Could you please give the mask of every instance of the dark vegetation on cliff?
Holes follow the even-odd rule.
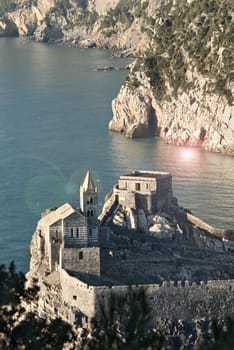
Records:
[[[12,0],[0,0],[0,16],[3,16],[6,12],[10,12],[15,10],[17,8],[17,4]]]
[[[38,287],[26,288],[25,285],[26,280],[24,274],[16,272],[14,263],[11,263],[8,270],[6,269],[4,265],[0,265],[0,349],[16,350],[19,349],[33,350],[52,349],[63,349],[63,344],[73,339],[73,334],[70,325],[59,319],[51,321],[39,318],[34,312],[26,312],[23,306],[22,302],[28,303],[37,301]]]
[[[49,10],[45,19],[46,25],[54,24],[54,19],[62,18],[63,30],[83,27],[91,33],[95,24],[97,30],[110,40],[111,45],[115,46],[122,33],[130,28],[140,31],[146,35],[151,48],[145,53],[137,53],[139,57],[135,66],[135,71],[144,70],[150,81],[155,97],[159,101],[165,99],[170,100],[172,96],[177,97],[177,95],[194,87],[197,75],[203,76],[206,80],[205,92],[212,94],[216,94],[225,96],[229,104],[234,103],[230,84],[234,82],[234,63],[233,58],[234,24],[233,18],[234,10],[234,2],[223,0],[208,0],[192,1],[182,0],[174,2],[173,0],[160,0],[151,7],[153,3],[149,0],[144,1],[138,0],[120,0],[114,8],[110,8],[105,15],[99,15],[96,11],[91,9],[89,0],[55,0],[55,6]],[[0,16],[16,9],[38,5],[36,0],[0,0]],[[134,89],[140,84],[134,74],[127,78],[129,86]],[[140,29],[135,29],[136,22],[140,23]]]
[[[195,74],[199,73],[206,78],[208,78],[209,82],[206,88],[209,93],[216,93],[220,95],[224,95],[227,99],[229,104],[232,104],[233,98],[230,88],[230,83],[234,81],[234,65],[233,56],[234,26],[233,19],[234,3],[230,1],[220,0],[209,0],[193,1],[189,4],[186,0],[182,0],[173,5],[173,1],[169,1],[161,5],[154,17],[146,17],[146,25],[142,27],[142,31],[146,31],[152,39],[151,49],[144,57],[139,58],[134,70],[144,69],[148,77],[153,88],[156,99],[161,100],[166,97],[170,99],[169,93],[167,96],[167,83],[172,89],[172,93],[176,97],[178,93],[193,87],[194,83],[187,73],[192,70]],[[137,82],[133,77],[130,81],[133,88],[137,86]]]
[[[64,17],[67,21],[66,30],[70,29],[78,25],[81,26],[85,26],[88,28],[92,27],[94,23],[98,20],[98,14],[96,11],[92,11],[92,12],[88,10],[88,0],[75,0],[73,4],[70,0],[57,0],[55,1],[55,5],[54,7],[50,9],[49,13],[47,15],[47,21],[50,22],[50,19],[51,15],[60,16]],[[69,11],[74,12],[73,8],[74,4],[75,3],[78,8],[78,11],[72,16],[73,20],[70,19],[68,15]]]
[[[145,19],[145,11],[148,6],[148,1],[143,2],[143,3],[139,0],[120,0],[115,8],[111,8],[107,13],[101,20],[100,30],[105,34],[110,37],[114,34],[118,34],[120,24],[124,30],[130,27],[133,22],[135,18],[140,18]]]

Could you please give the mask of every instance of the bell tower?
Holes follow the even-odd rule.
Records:
[[[90,224],[95,223],[97,219],[98,203],[98,190],[96,185],[95,184],[91,174],[89,170],[88,170],[84,178],[83,182],[80,186],[80,204],[81,210],[86,217],[87,217],[88,221]]]

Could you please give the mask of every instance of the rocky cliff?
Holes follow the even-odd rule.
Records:
[[[143,24],[144,20],[140,15],[140,10],[146,8],[142,4],[142,0],[133,1],[115,0],[111,1],[107,0],[18,0],[17,4],[7,7],[0,4],[0,15],[5,14],[0,21],[0,34],[3,36],[30,36],[38,41],[51,42],[58,42],[74,46],[91,47],[101,47],[124,51],[124,55],[133,55],[147,47],[149,40],[148,35],[141,34],[141,27]],[[138,15],[135,14],[138,10]]]
[[[150,136],[154,135],[162,137],[167,142],[179,145],[200,146],[210,151],[220,152],[234,156],[234,107],[229,104],[225,97],[215,93],[210,94],[207,88],[210,80],[198,75],[194,78],[195,83],[193,88],[183,92],[176,97],[171,96],[170,100],[165,99],[158,101],[155,97],[147,76],[143,73],[136,72],[133,74],[130,73],[130,78],[121,88],[117,98],[112,102],[113,118],[109,124],[109,129],[123,133],[128,137],[135,137]]]
[[[130,74],[113,103],[113,118],[109,124],[109,129],[122,132],[128,137],[139,137],[153,135],[161,136],[166,142],[182,145],[199,146],[211,151],[234,155],[234,113],[233,100],[234,86],[232,48],[233,9],[231,5],[219,0],[219,8],[214,1],[204,0],[199,3],[193,1],[188,3],[183,1],[174,5],[168,1],[166,6],[161,6],[155,18],[148,22],[148,30],[152,34],[151,49],[147,52],[133,64]]]
[[[182,145],[199,146],[211,151],[234,155],[234,118],[233,95],[234,90],[233,41],[233,18],[234,10],[233,3],[223,0],[180,1],[164,0],[116,0],[111,2],[107,0],[18,0],[12,7],[13,1],[9,1],[10,6],[3,8],[0,0],[0,14],[5,13],[0,22],[0,35],[13,36],[17,35],[30,36],[38,41],[63,43],[75,46],[109,48],[117,51],[126,56],[130,55],[139,57],[133,65],[130,74],[113,103],[113,118],[109,125],[109,129],[124,133],[127,137],[137,137],[160,136],[167,142]]]

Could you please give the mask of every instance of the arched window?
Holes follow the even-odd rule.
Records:
[[[91,196],[90,200],[90,204],[93,204],[93,198]]]
[[[88,209],[87,214],[87,216],[90,216],[90,211]]]

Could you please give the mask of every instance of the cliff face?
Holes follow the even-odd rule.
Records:
[[[156,10],[154,17],[147,17],[147,24],[145,28],[151,38],[150,49],[137,59],[132,68],[130,74],[113,103],[113,118],[109,124],[109,129],[125,133],[129,137],[135,137],[146,136],[150,134],[159,135],[167,142],[182,145],[201,146],[210,151],[221,152],[225,154],[234,155],[234,109],[233,104],[234,86],[232,50],[233,44],[232,34],[234,9],[232,5],[221,0],[218,6],[213,0],[202,0],[199,4],[195,1],[165,2]]]
[[[20,1],[17,6],[17,10],[9,12],[5,14],[0,23],[0,28],[3,32],[2,35],[23,36],[29,36],[33,35],[39,24],[45,20],[47,14],[54,5],[55,4],[54,0],[38,0],[34,5],[24,1]],[[14,33],[10,28],[15,28]]]
[[[53,42],[58,42],[75,46],[90,47],[101,47],[113,49],[118,49],[124,51],[126,55],[131,55],[145,49],[149,42],[149,37],[141,32],[141,27],[144,21],[138,16],[134,16],[137,6],[141,6],[141,0],[134,1],[112,0],[41,0],[33,1],[25,0],[19,0],[15,11],[9,6],[9,10],[0,21],[0,32],[2,36],[32,36],[36,41]],[[0,15],[1,13],[1,4],[0,6]]]
[[[109,124],[109,129],[123,133],[128,137],[139,137],[152,135],[152,134],[161,136],[166,142],[181,145],[201,146],[208,150],[227,154],[234,155],[234,107],[229,105],[225,97],[210,93],[205,90],[209,80],[196,76],[196,84],[194,88],[184,92],[169,101],[165,100],[159,101],[155,98],[147,76],[142,73],[136,73],[131,75],[131,80],[121,87],[119,94],[112,104],[113,114],[113,118]],[[139,86],[133,88],[131,85],[134,80],[138,82]]]
[[[208,150],[234,155],[234,125],[233,94],[234,90],[233,42],[233,20],[234,8],[232,3],[222,0],[217,3],[213,0],[190,1],[186,0],[177,1],[167,0],[116,0],[111,2],[107,0],[18,0],[16,9],[11,6],[0,21],[0,35],[12,36],[32,36],[36,41],[55,42],[84,47],[101,47],[121,51],[124,56],[134,56],[138,57],[127,80],[113,103],[113,118],[110,122],[109,129],[122,132],[128,137],[145,137],[159,135],[167,142],[183,145],[201,146]]]

